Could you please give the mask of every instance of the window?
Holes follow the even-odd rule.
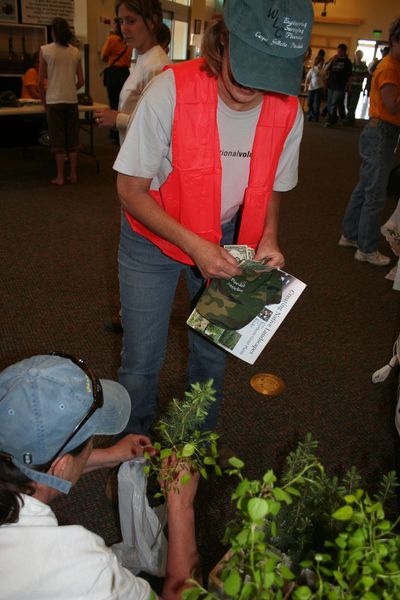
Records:
[[[174,20],[173,22],[172,35],[172,60],[186,60],[187,56],[188,25],[188,23],[186,22]]]

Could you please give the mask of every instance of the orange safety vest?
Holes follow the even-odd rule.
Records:
[[[217,106],[218,102],[217,79],[208,75],[201,67],[205,59],[196,59],[165,67],[174,70],[176,90],[176,102],[172,130],[172,170],[159,191],[150,190],[150,194],[164,210],[181,224],[204,239],[219,244],[222,237],[220,217],[221,207],[221,174],[220,146],[217,122]],[[250,167],[249,184],[245,191],[237,244],[246,244],[256,249],[263,234],[268,205],[280,156],[286,139],[294,123],[298,108],[298,98],[268,92],[264,99],[254,138]],[[172,259],[188,264],[193,265],[192,259],[177,246],[153,233],[133,217],[129,212],[124,211],[133,230],[150,240]]]

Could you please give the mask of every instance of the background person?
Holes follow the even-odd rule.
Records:
[[[70,170],[69,182],[77,183],[77,154],[79,142],[79,121],[77,91],[83,86],[84,81],[80,53],[78,49],[70,43],[73,35],[67,21],[62,18],[55,18],[52,22],[52,32],[53,42],[41,47],[39,65],[39,85],[42,102],[46,104],[46,110],[51,148],[55,156],[57,173],[55,178],[50,182],[60,185],[64,185],[64,153],[68,155]],[[46,77],[48,81],[47,91],[45,84]]]
[[[325,75],[323,67],[324,60],[321,55],[317,55],[314,61],[314,65],[308,72],[305,79],[305,89],[308,93],[308,121],[319,121],[320,107],[324,85],[324,75]]]
[[[120,92],[124,84],[130,73],[129,69],[131,64],[131,59],[132,51],[124,42],[118,19],[115,19],[114,25],[102,48],[100,56],[103,61],[108,63],[106,79],[106,85],[109,104],[111,109],[116,110],[118,106]]]
[[[380,214],[386,199],[386,191],[390,172],[394,164],[396,149],[398,148],[400,132],[400,17],[391,26],[389,32],[389,53],[378,65],[373,75],[370,96],[369,119],[360,136],[359,149],[362,160],[359,179],[347,205],[342,224],[342,234],[338,245],[358,248],[353,258],[359,261],[366,262],[379,266],[385,266],[390,263],[390,258],[381,254],[378,250],[380,235]]]
[[[17,363],[0,372],[0,550],[2,557],[0,564],[1,600],[24,598],[35,600],[62,600],[112,598],[123,600],[150,600],[150,586],[145,580],[134,576],[119,564],[116,557],[100,537],[78,525],[60,526],[49,505],[58,495],[67,493],[85,471],[117,464],[143,452],[143,446],[151,442],[144,436],[128,436],[112,447],[105,449],[93,449],[93,435],[112,435],[121,431],[127,422],[130,410],[130,401],[126,390],[116,382],[97,379],[93,371],[81,361],[70,356],[39,355]],[[164,600],[178,600],[198,561],[194,532],[193,502],[199,477],[192,475],[188,484],[183,486],[177,481],[177,491],[171,490],[167,498],[168,512],[169,546],[166,577],[163,592]]]
[[[353,125],[355,122],[355,114],[360,96],[362,91],[364,80],[368,74],[368,68],[366,64],[362,59],[363,57],[363,53],[360,49],[355,52],[355,57],[352,66],[352,73],[350,86],[347,98],[347,116],[345,122],[346,125]]]
[[[109,109],[96,111],[97,123],[102,127],[116,127],[119,132],[120,143],[123,143],[130,117],[136,106],[140,96],[147,83],[156,75],[161,72],[164,66],[170,63],[170,59],[158,43],[157,36],[162,23],[162,9],[159,0],[133,0],[127,1],[123,0],[116,3],[116,13],[125,42],[130,49],[136,49],[137,59],[131,74],[125,82],[120,94],[118,111]]]
[[[114,167],[118,172],[118,191],[124,208],[119,251],[119,270],[123,332],[122,362],[118,378],[130,393],[133,409],[127,431],[148,432],[157,410],[158,380],[165,353],[171,309],[180,272],[185,271],[192,303],[196,301],[209,277],[228,279],[241,273],[235,259],[221,246],[237,242],[256,248],[256,259],[267,259],[272,266],[283,267],[284,259],[278,243],[278,228],[280,193],[293,188],[297,182],[298,155],[303,126],[303,114],[298,102],[304,53],[308,46],[313,7],[309,1],[272,2],[268,0],[229,0],[224,7],[225,20],[219,15],[211,22],[204,35],[202,51],[204,58],[173,65],[150,82],[140,100]],[[188,384],[213,378],[217,399],[208,414],[203,429],[215,429],[227,354],[208,340],[189,330]],[[291,34],[284,24],[294,20],[304,23],[294,53],[279,52],[280,46],[270,48],[265,39],[274,40],[273,6],[286,43]],[[263,32],[255,49],[252,31]]]
[[[346,117],[344,105],[345,94],[348,89],[351,82],[352,65],[347,55],[347,44],[339,44],[337,48],[337,54],[332,57],[325,65],[325,70],[327,74],[327,119],[325,126],[330,127],[335,125],[338,120],[338,112],[342,120]]]

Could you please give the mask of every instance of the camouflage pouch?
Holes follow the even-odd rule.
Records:
[[[227,329],[240,329],[254,319],[266,305],[279,303],[282,295],[282,281],[279,270],[274,269],[267,272],[251,272],[228,280],[220,279],[213,279],[208,287],[203,293],[196,306],[197,311],[205,318],[214,324]]]

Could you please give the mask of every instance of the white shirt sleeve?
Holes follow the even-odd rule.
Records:
[[[298,179],[298,170],[300,143],[302,138],[304,122],[303,110],[299,104],[296,118],[293,126],[285,142],[281,156],[279,160],[273,187],[273,191],[282,192],[289,191],[297,185]]]
[[[173,73],[170,69],[154,77],[144,91],[129,124],[125,139],[113,167],[117,171],[127,175],[153,179],[158,177],[162,182],[172,169],[171,142],[172,127],[175,104],[175,83]]]

